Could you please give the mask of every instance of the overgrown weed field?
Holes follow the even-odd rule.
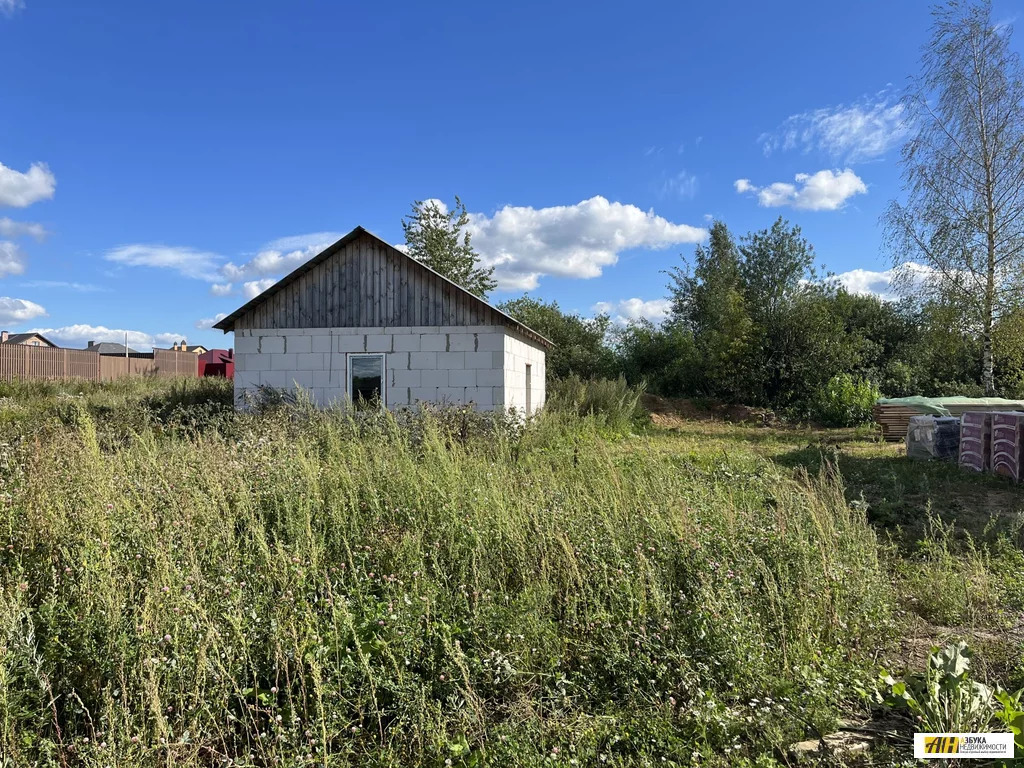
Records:
[[[546,412],[528,426],[451,411],[358,419],[289,405],[236,416],[228,383],[135,381],[108,385],[1,385],[0,427],[0,766],[351,766],[785,765],[788,744],[834,729],[841,718],[871,717],[867,697],[882,665],[918,664],[931,643],[957,636],[973,643],[981,669],[1010,687],[1023,685],[1020,494],[1004,481],[961,474],[954,466],[911,463],[864,432],[822,432],[687,422],[679,429],[618,434],[597,418]]]

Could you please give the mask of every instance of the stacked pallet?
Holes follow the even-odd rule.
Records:
[[[876,403],[873,407],[873,419],[881,427],[883,440],[890,442],[898,441],[907,439],[909,425],[912,418],[924,414],[917,406],[895,405]]]
[[[991,466],[993,472],[1012,478],[1015,482],[1019,482],[1021,475],[1022,446],[1024,448],[1024,413],[1014,412],[997,412],[992,414],[991,439]]]
[[[978,472],[983,472],[991,468],[991,454],[992,442],[991,438],[992,420],[991,412],[965,412],[961,419],[959,458],[958,464],[963,468]]]

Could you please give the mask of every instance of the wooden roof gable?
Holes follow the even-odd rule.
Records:
[[[225,332],[250,328],[380,327],[505,325],[543,346],[554,346],[548,339],[361,227],[356,228],[213,326]]]

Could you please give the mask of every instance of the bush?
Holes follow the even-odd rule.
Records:
[[[824,426],[831,427],[851,427],[870,421],[872,417],[872,407],[881,395],[876,386],[865,379],[855,379],[848,374],[844,373],[835,376],[824,386],[814,393],[808,403],[808,414],[810,419]]]
[[[646,382],[647,391],[663,396],[678,396],[695,393],[700,390],[701,379],[705,366],[695,347],[693,335],[678,323],[667,323],[657,326],[646,320],[639,320],[615,330],[613,336],[620,369],[629,383],[639,385]]]
[[[596,416],[603,426],[620,434],[627,434],[648,417],[640,402],[644,389],[644,384],[632,388],[621,375],[618,379],[582,379],[574,374],[554,382],[548,388],[546,408],[553,412],[570,414],[576,416]]]

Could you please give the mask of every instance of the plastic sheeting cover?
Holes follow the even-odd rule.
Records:
[[[960,421],[958,417],[923,415],[910,417],[906,443],[908,457],[927,460],[932,459],[957,461],[960,439]]]

